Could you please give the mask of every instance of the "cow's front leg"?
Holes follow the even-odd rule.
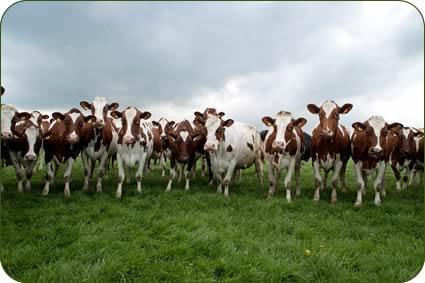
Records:
[[[405,176],[403,178],[403,183],[402,190],[403,190],[407,189],[409,178],[411,180],[414,167],[414,163],[412,161],[407,168],[406,171]]]
[[[108,155],[106,151],[101,157],[99,164],[97,175],[98,175],[97,185],[96,186],[97,192],[102,192],[102,179],[105,174],[106,170],[106,164],[108,160]]]
[[[343,165],[343,162],[340,160],[335,161],[334,170],[331,181],[332,183],[331,204],[332,203],[336,203],[337,201],[337,189],[338,181],[340,178],[340,172]]]
[[[235,159],[233,159],[230,163],[225,177],[223,181],[224,189],[224,195],[225,197],[229,197],[229,187],[231,179],[235,169],[236,163],[237,163]]]
[[[273,166],[273,162],[272,157],[270,158],[268,158],[268,162],[269,166],[268,165],[269,171],[268,169],[269,184],[268,199],[271,199],[275,192],[275,176],[274,171],[275,173]]]
[[[284,180],[284,184],[286,191],[286,198],[289,203],[291,202],[291,186],[290,188],[292,177],[295,169],[295,165],[296,159],[293,155],[293,157],[291,157],[290,162],[287,173]]]
[[[341,189],[343,193],[347,193],[345,177],[346,173],[346,169],[348,161],[343,161],[342,167],[340,171],[340,179]]]
[[[170,159],[170,178],[167,186],[165,191],[168,192],[171,190],[173,180],[174,180],[176,173],[175,166],[176,168],[176,162],[174,158],[172,156]]]
[[[396,191],[399,192],[401,191],[401,184],[400,186],[401,175],[399,171],[395,165],[391,165],[391,167],[395,176],[396,180]]]
[[[181,164],[177,165],[178,174],[178,178],[177,182],[180,183],[182,178],[183,173],[184,165],[179,165]]]
[[[261,186],[263,186],[263,164],[261,160],[261,155],[258,154],[255,158],[254,163],[255,161],[255,166],[256,174]],[[237,170],[239,171],[239,181],[238,179],[239,183],[241,179],[241,170]]]
[[[296,163],[295,169],[296,187],[296,196],[299,196],[301,193],[301,179],[300,175],[301,167],[301,160],[298,160]]]
[[[23,192],[23,180],[25,173],[25,172],[22,168],[22,166],[19,161],[17,156],[14,152],[10,151],[10,159],[15,169],[15,171],[17,182],[17,188],[18,192]]]
[[[142,182],[143,172],[145,165],[147,157],[147,156],[146,152],[143,152],[141,157],[138,163],[138,168],[136,174],[137,187],[137,191],[138,193],[142,193],[141,182]]]
[[[319,201],[320,199],[320,190],[322,186],[322,178],[320,174],[320,166],[319,159],[317,159],[313,161],[313,166],[315,182],[315,187],[314,199],[312,200],[316,201]]]
[[[375,194],[375,198],[374,202],[376,206],[382,205],[381,204],[380,194],[381,184],[382,180],[384,175],[386,166],[384,161],[380,161],[378,165],[378,170],[376,178],[373,185],[374,187]]]
[[[162,171],[161,176],[163,177],[165,176],[166,168],[165,156],[164,155],[166,154],[162,151],[160,154],[160,164]]]
[[[84,182],[83,186],[82,191],[88,191],[90,176],[91,178],[91,172],[92,174],[90,162],[87,154],[84,150],[81,155],[82,159],[83,166],[84,170]]]
[[[71,157],[66,161],[64,175],[64,177],[65,186],[64,191],[65,197],[70,197],[70,181],[73,165],[75,160]]]
[[[118,174],[118,184],[116,194],[116,198],[121,199],[122,195],[122,186],[125,179],[125,165],[120,153],[118,153],[117,156]]]
[[[204,157],[202,155],[200,159],[201,161],[201,177],[205,177],[206,175],[205,171],[206,167],[206,162]]]
[[[190,190],[189,177],[189,173],[193,170],[193,166],[197,165],[196,164],[196,160],[194,160],[194,157],[189,160],[187,167],[185,171],[185,182],[186,180],[185,189],[186,191]]]
[[[52,164],[54,161],[52,160],[48,162],[46,162],[46,180],[45,185],[42,192],[43,195],[47,195],[49,192],[49,188],[50,184],[52,181],[54,177],[54,172],[52,168]]]
[[[27,168],[26,169],[26,184],[25,188],[27,192],[31,191],[31,180],[34,170],[36,163],[36,161],[29,163]]]
[[[365,185],[362,172],[362,164],[361,162],[357,162],[354,166],[356,178],[358,186],[358,189],[356,201],[354,205],[356,207],[358,207],[362,205],[362,198],[363,194],[362,194]]]
[[[385,184],[385,177],[387,166],[387,165],[384,160],[383,163],[384,161],[384,167],[382,176],[380,186],[380,193],[381,197],[386,197]]]

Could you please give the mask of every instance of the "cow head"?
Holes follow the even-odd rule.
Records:
[[[33,111],[31,114],[30,120],[36,125],[38,125],[40,127],[43,121],[49,119],[49,115],[44,115],[42,114],[38,111]]]
[[[129,107],[122,112],[116,111],[111,112],[111,116],[117,119],[121,117],[122,127],[119,133],[119,142],[128,145],[134,145],[140,138],[140,119],[148,119],[152,116],[150,112],[143,112],[139,111],[136,107]]]
[[[303,118],[294,119],[290,112],[280,111],[277,115],[275,119],[267,116],[262,118],[263,123],[270,128],[269,133],[269,137],[273,139],[271,146],[273,151],[281,152],[285,152],[288,144],[292,141],[295,135],[295,127],[302,127],[306,124],[307,120]]]
[[[189,161],[190,157],[193,156],[196,150],[196,143],[199,137],[199,134],[196,134],[192,126],[189,121],[185,120],[177,124],[176,128],[169,131],[167,135],[168,139],[170,143],[170,147],[174,154],[176,159],[180,162],[185,162]]]
[[[231,118],[224,121],[221,118],[226,114],[222,112],[218,113],[220,114],[215,114],[209,113],[206,120],[204,120],[200,112],[195,112],[195,118],[194,123],[205,128],[206,140],[204,147],[204,150],[208,152],[213,152],[217,151],[219,143],[225,139],[225,128],[232,126],[234,122]]]
[[[400,151],[400,155],[405,158],[409,157],[416,152],[416,147],[414,139],[414,132],[411,128],[407,127],[402,127],[392,132],[397,136],[398,140],[398,146]]]
[[[92,123],[95,119],[93,115],[84,116],[79,109],[74,108],[69,111],[63,114],[59,112],[53,112],[52,117],[57,121],[63,122],[65,126],[66,137],[66,141],[70,144],[77,144],[80,140],[81,131],[85,122]]]
[[[174,121],[170,121],[170,123],[167,119],[163,118],[161,118],[157,121],[152,121],[153,125],[158,128],[158,131],[160,135],[160,137],[162,141],[166,140],[167,136],[167,135],[173,127],[175,123]]]
[[[98,129],[102,129],[104,127],[107,117],[108,111],[114,111],[119,108],[119,104],[115,102],[110,104],[108,104],[105,97],[96,97],[91,104],[86,101],[81,101],[80,104],[81,107],[86,110],[91,110],[92,115],[96,118],[95,122],[92,125]]]
[[[387,139],[387,135],[389,134],[389,131],[397,131],[403,127],[403,125],[399,123],[394,123],[390,124],[386,123],[383,117],[379,116],[371,116],[365,123],[357,122],[353,123],[352,126],[356,131],[364,133],[366,138],[364,142],[366,144],[369,156],[373,158],[380,158],[384,155],[384,150]]]
[[[323,138],[328,139],[333,138],[336,134],[338,129],[339,119],[340,114],[346,114],[351,111],[353,104],[345,104],[340,108],[335,102],[327,100],[322,105],[320,108],[313,104],[308,104],[307,109],[313,114],[318,114],[320,121],[320,127],[321,129],[320,134]]]
[[[22,112],[16,114],[17,121],[13,130],[14,136],[16,138],[22,139],[27,141],[28,146],[28,150],[23,157],[24,161],[36,161],[37,159],[36,151],[38,151],[41,145],[41,131],[40,126],[37,122],[32,115],[33,113]]]
[[[5,104],[1,104],[1,136],[2,140],[6,140],[12,138],[12,129],[16,120],[16,116],[17,111],[15,107],[16,106]]]

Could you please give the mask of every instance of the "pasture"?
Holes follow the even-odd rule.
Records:
[[[215,186],[207,187],[207,177],[200,177],[199,169],[189,192],[184,192],[184,182],[174,184],[171,193],[164,193],[168,178],[161,178],[158,166],[152,166],[152,172],[143,179],[141,196],[136,193],[134,175],[130,185],[125,183],[123,200],[116,200],[117,171],[115,167],[104,182],[104,193],[96,193],[94,178],[87,193],[82,193],[83,175],[81,162],[79,159],[73,171],[70,200],[63,197],[62,169],[47,198],[40,193],[44,183],[44,172],[37,172],[33,178],[32,192],[17,193],[15,175],[11,167],[3,168],[0,176],[6,189],[1,194],[1,262],[6,272],[16,280],[24,282],[68,282],[189,281],[363,281],[407,281],[418,273],[424,262],[424,193],[422,185],[415,184],[400,193],[396,193],[393,172],[387,170],[387,194],[379,208],[374,206],[372,189],[370,184],[362,208],[353,208],[357,190],[351,161],[347,170],[348,193],[338,192],[338,203],[330,204],[330,188],[323,192],[319,203],[313,202],[313,179],[311,161],[302,168],[302,193],[289,204],[284,199],[283,178],[277,195],[269,202],[265,198],[268,183],[266,169],[264,175],[265,186],[260,187],[253,168],[242,173],[242,182],[230,185],[230,200],[217,194]]]

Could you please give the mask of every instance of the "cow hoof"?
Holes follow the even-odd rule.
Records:
[[[166,192],[170,192],[171,190],[172,189],[167,187],[165,191]]]
[[[229,194],[228,193],[224,193],[224,196],[227,200],[229,198]]]
[[[117,199],[121,199],[122,194],[118,193],[116,193],[116,197]]]
[[[49,190],[44,189],[43,188],[42,193],[43,196],[47,196],[49,192],[47,191]]]
[[[359,208],[357,207],[361,207],[362,203],[358,202],[357,201],[354,205],[354,207]]]
[[[301,193],[300,190],[297,190],[295,195],[298,196],[300,196]]]
[[[270,196],[269,194],[266,199],[269,200],[273,199],[272,198],[271,194]]]
[[[379,207],[380,205],[381,207],[381,202],[379,201],[380,202],[375,202],[375,206]]]
[[[287,202],[290,203],[293,201],[291,199],[287,199]]]
[[[102,192],[102,186],[97,186],[97,192]]]
[[[83,187],[82,190],[82,192],[88,192],[88,187]]]
[[[337,199],[336,198],[332,198],[331,200],[331,204],[332,202],[333,204],[337,202]]]

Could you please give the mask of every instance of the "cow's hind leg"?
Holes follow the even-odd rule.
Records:
[[[301,179],[300,175],[301,167],[301,160],[298,160],[296,165],[295,168],[296,187],[296,196],[299,196],[301,193]]]
[[[399,171],[395,165],[391,165],[391,167],[395,176],[396,180],[396,191],[399,192],[401,191],[401,184],[400,186],[401,175]]]
[[[261,160],[261,158],[257,157],[255,159],[255,167],[257,176],[261,185],[262,187],[263,185],[263,164]]]
[[[382,187],[382,180],[385,172],[386,166],[384,161],[380,161],[380,162],[378,165],[378,170],[376,178],[373,185],[374,187],[375,194],[375,198],[374,202],[376,206],[377,206],[381,205],[380,192],[380,191]]]
[[[268,159],[269,167],[268,174],[269,180],[269,184],[268,199],[272,199],[271,198],[275,192],[275,172],[273,166],[273,161],[270,159]]]
[[[236,160],[233,159],[230,163],[226,174],[223,180],[224,190],[224,195],[225,197],[229,197],[229,187],[231,179],[235,169],[236,164]]]
[[[286,191],[286,198],[289,203],[292,201],[291,196],[291,180],[295,169],[295,165],[296,161],[295,157],[292,157],[288,168],[287,173],[285,177],[284,184]]]

